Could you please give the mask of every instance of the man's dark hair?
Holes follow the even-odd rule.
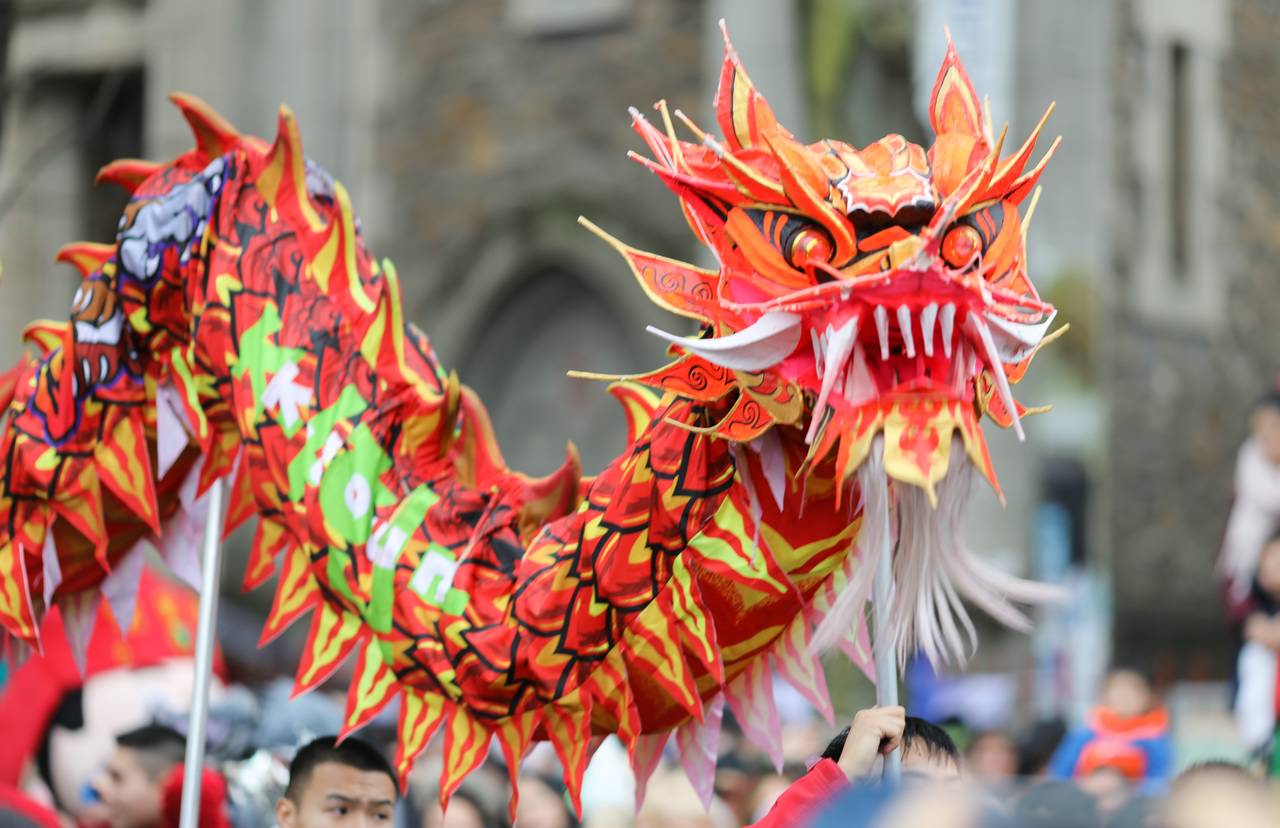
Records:
[[[117,735],[116,742],[119,747],[128,749],[134,752],[139,762],[151,777],[157,778],[184,760],[186,745],[185,737],[173,728],[156,724],[149,724]]]
[[[906,716],[902,740],[902,753],[921,753],[931,758],[960,763],[960,752],[953,739],[944,729],[933,723],[918,717]],[[839,762],[851,727],[847,726],[832,739],[821,757]]]
[[[385,773],[391,780],[398,798],[400,794],[399,781],[390,764],[383,754],[367,743],[358,739],[349,737],[339,743],[334,736],[318,738],[299,749],[290,765],[290,779],[284,795],[296,804],[301,802],[302,795],[316,766],[325,763],[333,763],[364,771]]]

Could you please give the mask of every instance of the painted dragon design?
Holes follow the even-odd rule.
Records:
[[[1027,280],[1024,203],[1049,157],[1029,166],[1040,125],[1019,149],[1006,157],[952,46],[934,88],[929,116],[937,139],[928,151],[893,134],[859,150],[834,140],[805,145],[780,126],[726,42],[714,138],[659,102],[660,127],[634,112],[634,125],[653,157],[635,157],[674,191],[692,230],[719,263],[712,271],[631,248],[588,224],[623,255],[652,301],[699,324],[697,336],[670,335],[672,364],[610,385],[630,423],[627,449],[596,477],[582,477],[575,461],[539,480],[507,469],[480,401],[439,364],[422,333],[404,320],[395,268],[367,251],[344,188],[304,157],[293,114],[282,108],[274,144],[242,135],[193,97],[172,97],[194,131],[197,147],[166,164],[115,161],[98,176],[133,193],[112,245],[73,244],[58,255],[84,274],[68,323],[34,322],[23,337],[39,353],[2,377],[0,395],[8,402],[0,512],[0,618],[12,641],[36,646],[41,615],[57,604],[73,629],[105,606],[127,628],[145,542],[189,571],[215,481],[229,481],[226,533],[257,516],[245,588],[279,578],[264,641],[309,612],[311,629],[295,685],[303,693],[355,657],[344,731],[354,730],[399,697],[398,767],[405,773],[435,732],[443,732],[443,797],[483,760],[495,738],[514,769],[533,740],[552,742],[575,802],[596,737],[616,732],[627,745],[642,786],[672,732],[698,792],[709,797],[717,734],[726,702],[752,738],[780,759],[780,734],[769,683],[775,669],[831,715],[818,650],[837,644],[869,670],[865,612],[869,580],[858,550],[892,529],[869,514],[873,498],[892,498],[898,510],[894,631],[900,650],[963,658],[975,635],[961,596],[1015,626],[1026,622],[1011,602],[1039,600],[1040,588],[997,572],[966,551],[954,534],[973,470],[996,484],[978,419],[1020,429],[1021,409],[1008,390],[1024,373],[1054,314]],[[671,115],[686,122],[697,141],[677,139]]]

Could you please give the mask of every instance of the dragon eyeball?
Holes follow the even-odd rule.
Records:
[[[982,239],[977,230],[967,225],[958,225],[949,230],[943,240],[941,247],[941,254],[944,261],[953,268],[961,270],[968,268],[982,250]]]
[[[829,263],[834,253],[834,244],[826,233],[815,227],[806,227],[794,233],[789,240],[785,251],[787,260],[792,266],[801,269],[813,262]]]

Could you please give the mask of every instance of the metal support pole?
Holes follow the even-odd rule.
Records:
[[[892,630],[891,616],[893,592],[892,555],[893,542],[891,529],[888,485],[885,479],[884,488],[879,497],[883,530],[877,557],[873,586],[874,638],[873,646],[876,670],[877,706],[898,706],[898,672]],[[884,758],[884,778],[888,781],[899,781],[901,773],[901,751],[896,749]]]
[[[189,727],[187,737],[180,817],[180,828],[198,828],[201,794],[202,771],[205,759],[210,687],[213,669],[213,658],[222,556],[221,540],[223,521],[225,480],[219,479],[209,489],[209,513],[204,537],[198,627],[195,648],[195,669]]]

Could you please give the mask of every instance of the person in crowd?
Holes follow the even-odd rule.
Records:
[[[1093,798],[1098,811],[1105,817],[1115,814],[1124,808],[1134,797],[1134,781],[1123,768],[1123,762],[1111,763],[1103,762],[1086,775],[1077,778],[1075,782],[1078,788]]]
[[[349,737],[338,743],[335,737],[321,737],[302,747],[291,762],[288,788],[276,806],[276,818],[279,828],[359,828],[376,825],[390,825],[400,794],[398,780],[386,758],[370,745],[358,739]]]
[[[1225,582],[1229,612],[1248,596],[1260,553],[1267,540],[1280,526],[1280,385],[1263,395],[1255,405],[1250,418],[1250,433],[1238,452],[1234,484],[1234,499],[1218,564],[1219,572]],[[1237,624],[1244,620],[1231,612]]]
[[[1168,796],[1158,808],[1158,825],[1164,828],[1276,828],[1280,823],[1280,814],[1263,782],[1235,762],[1211,761],[1194,765],[1183,772],[1171,784]]]
[[[1054,718],[1036,722],[1026,731],[1019,735],[1017,742],[1019,758],[1017,776],[1025,778],[1039,778],[1047,776],[1049,767],[1054,755],[1067,734],[1067,727],[1061,718]]]
[[[1173,750],[1168,713],[1145,676],[1133,669],[1114,669],[1106,677],[1098,705],[1091,712],[1084,726],[1069,733],[1057,750],[1050,764],[1050,776],[1059,779],[1084,779],[1106,769],[1106,773],[1117,773],[1146,793],[1158,792],[1166,785],[1172,773]]]
[[[491,762],[485,762],[464,779],[450,797],[447,810],[440,808],[439,770],[435,761],[426,766],[435,771],[428,782],[419,774],[410,775],[405,797],[421,816],[416,822],[424,828],[509,828],[508,808],[511,798],[511,790],[506,769]]]
[[[1277,662],[1280,652],[1280,535],[1274,535],[1264,547],[1259,559],[1250,594],[1244,606],[1243,641],[1237,660],[1237,684],[1234,710],[1239,731],[1246,746],[1257,756],[1264,756],[1275,737],[1277,714]],[[1278,769],[1275,762],[1266,762],[1273,776]]]
[[[882,766],[883,758],[895,750],[901,750],[902,773],[905,780],[950,781],[960,776],[960,753],[953,740],[943,729],[922,719],[907,716],[903,706],[869,708],[858,712],[850,725],[833,739],[818,762],[803,776],[780,796],[765,818],[756,823],[754,828],[778,828],[802,825],[827,803],[862,781],[877,778],[875,774]]]
[[[94,782],[94,788],[101,801],[109,828],[159,828],[164,825],[164,787],[170,773],[182,763],[185,750],[185,738],[175,730],[161,725],[147,725],[116,736],[116,748]]]
[[[1023,828],[1099,828],[1102,824],[1102,818],[1094,799],[1088,794],[1069,782],[1051,780],[1036,784],[1018,797],[1013,806],[1013,823]]]
[[[976,733],[971,739],[965,749],[965,769],[968,777],[990,788],[1001,789],[1007,786],[1012,778],[1016,776],[1019,768],[1019,757],[1017,748],[1010,736],[1003,731],[993,730]]]
[[[426,806],[423,816],[422,828],[507,828],[506,820],[499,815],[488,811],[484,806],[482,798],[465,784],[451,796],[447,811],[442,809],[437,801]]]
[[[700,799],[682,770],[661,764],[649,779],[646,797],[634,820],[634,828],[736,828],[739,824],[732,813],[724,803],[713,797],[708,808]],[[615,828],[619,823],[607,819],[604,824],[609,828]],[[588,818],[587,825],[593,827],[596,823]],[[524,827],[517,819],[517,826]]]
[[[520,797],[517,804],[516,824],[524,828],[578,828],[578,822],[568,806],[562,782],[557,778],[546,775],[530,773],[522,773],[519,779]]]
[[[1160,828],[1158,804],[1160,800],[1139,795],[1130,797],[1124,805],[1105,819],[1105,828]]]

